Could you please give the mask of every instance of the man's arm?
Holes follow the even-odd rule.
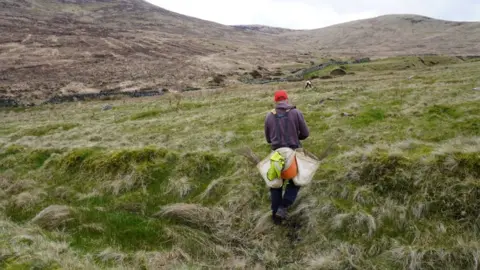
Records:
[[[309,137],[309,130],[307,126],[306,122],[302,113],[298,110],[297,109],[298,114],[298,118],[299,134],[298,136],[299,140],[304,140]]]

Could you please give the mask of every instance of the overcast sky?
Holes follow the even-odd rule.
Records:
[[[147,0],[147,1],[166,9],[179,13],[207,20],[229,25],[242,24],[258,24],[296,29],[310,29],[319,28],[338,23],[388,14],[418,14],[441,19],[459,21],[480,21],[480,0],[197,0],[196,0]]]

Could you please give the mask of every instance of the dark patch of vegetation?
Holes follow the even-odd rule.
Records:
[[[195,87],[188,86],[186,87],[181,91],[189,92],[187,91],[197,91],[202,89],[203,88]]]
[[[255,79],[262,78],[262,74],[256,70],[254,70],[250,72],[250,75]]]
[[[159,116],[163,111],[158,109],[153,109],[155,110],[151,110],[138,113],[135,114],[130,117],[130,120],[138,120],[155,117]]]
[[[330,75],[333,76],[343,76],[347,74],[348,73],[344,70],[340,68],[339,69],[335,69],[330,72]]]
[[[224,86],[225,84],[225,82],[226,76],[222,74],[215,74],[212,79],[212,80],[209,81],[210,86]]]

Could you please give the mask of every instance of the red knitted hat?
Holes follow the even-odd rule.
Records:
[[[274,97],[274,101],[277,102],[281,101],[286,100],[288,99],[288,95],[287,95],[286,91],[282,90],[278,90],[277,92],[276,90]]]

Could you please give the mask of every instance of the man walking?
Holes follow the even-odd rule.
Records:
[[[309,130],[307,126],[302,113],[295,106],[288,104],[288,96],[285,90],[279,90],[274,93],[275,109],[268,113],[265,119],[265,123],[264,127],[266,140],[271,146],[272,150],[284,147],[295,149],[301,147],[300,140],[306,139],[309,135]],[[283,220],[287,218],[287,210],[294,202],[297,196],[300,187],[295,185],[291,179],[283,179],[284,183],[287,182],[284,195],[282,197],[283,187],[270,189],[271,197],[271,203],[272,217],[275,224],[279,224]]]

